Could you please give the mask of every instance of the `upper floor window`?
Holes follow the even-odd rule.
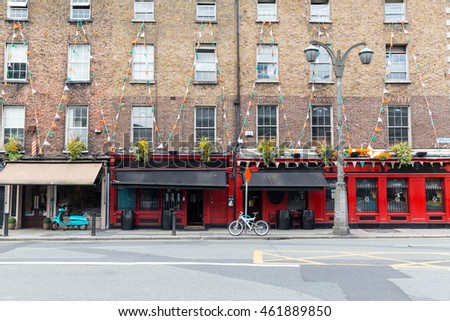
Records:
[[[405,142],[409,142],[409,130],[410,132],[409,123],[409,108],[406,106],[389,106],[388,109],[388,137],[389,145],[392,146],[398,143]]]
[[[276,105],[258,105],[257,110],[257,137],[259,142],[265,139],[276,142],[278,144],[277,138],[278,126],[278,116],[277,114],[278,110]]]
[[[385,0],[385,6],[384,4],[385,14],[385,22],[392,22],[396,23],[401,22],[406,20],[406,14],[405,1],[403,0]]]
[[[315,62],[310,64],[310,81],[318,82],[331,81],[331,59],[327,51],[323,47],[319,47],[319,54]]]
[[[7,5],[7,19],[14,20],[27,20],[28,18],[28,0],[8,0]]]
[[[406,45],[397,45],[392,47],[388,46],[386,48],[386,69],[387,71],[386,76],[386,80],[391,82],[400,81],[404,81],[408,80],[407,56],[406,51]]]
[[[215,142],[216,128],[215,107],[195,107],[195,140],[200,141],[204,137],[208,138],[208,142]]]
[[[145,21],[153,21],[154,19],[154,0],[135,0],[134,3],[134,20]]]
[[[195,52],[195,82],[217,82],[217,66],[216,47],[209,45],[210,46],[201,45],[200,47],[196,47]]]
[[[332,145],[332,127],[331,106],[313,106],[311,112],[311,132],[312,130],[311,136],[312,142],[317,144]]]
[[[18,139],[21,143],[23,148],[24,144],[24,137],[25,115],[25,106],[4,106],[3,111],[3,119],[2,123],[3,127],[3,138],[2,145],[7,142],[9,137],[14,137]]]
[[[76,139],[78,139],[82,142],[88,147],[88,106],[70,106],[67,108],[66,125],[66,146],[69,141]]]
[[[257,47],[257,80],[270,80],[274,81],[278,80],[278,45],[273,45],[259,44]]]
[[[152,146],[153,136],[153,117],[152,108],[154,107],[148,106],[132,106],[132,135],[131,139],[133,144],[139,140],[144,139],[148,142],[150,147]]]
[[[216,21],[216,1],[214,0],[197,0],[197,15],[196,19],[199,21]]]
[[[277,5],[276,0],[258,0],[257,7],[257,20],[260,21],[276,21],[277,19]]]
[[[90,20],[91,18],[91,9],[90,0],[71,0],[71,4],[70,19],[73,20]]]
[[[16,81],[20,82],[22,81],[26,81],[27,77],[27,45],[25,44],[10,43],[6,45],[5,61],[4,76],[6,81]]]
[[[329,0],[311,0],[310,10],[311,16],[311,21],[316,22],[324,22],[330,21],[330,7]]]
[[[134,47],[132,61],[132,81],[154,81],[154,45],[135,45]]]
[[[68,81],[76,82],[77,81],[90,81],[90,45],[69,45],[68,70]]]

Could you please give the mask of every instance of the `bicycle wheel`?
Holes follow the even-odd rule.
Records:
[[[255,222],[255,228],[254,230],[257,235],[262,236],[266,235],[269,231],[269,227],[268,223],[262,220]]]
[[[242,223],[236,220],[236,221],[231,222],[228,227],[228,230],[230,234],[234,236],[237,236],[243,233],[244,227]]]

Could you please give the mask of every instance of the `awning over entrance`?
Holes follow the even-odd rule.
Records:
[[[199,189],[207,189],[226,188],[226,172],[222,170],[142,170],[117,170],[115,180],[112,184],[116,185],[139,186],[151,188],[176,188]]]
[[[97,177],[102,166],[102,163],[41,163],[35,162],[33,163],[8,163],[0,174],[0,185],[93,185]]]
[[[327,186],[326,181],[321,172],[315,171],[273,171],[269,172],[263,171],[257,171],[252,174],[248,187],[254,190],[308,190],[321,189]]]

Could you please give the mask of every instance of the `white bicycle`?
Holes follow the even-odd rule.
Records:
[[[255,221],[256,217],[258,213],[256,212],[253,217],[240,211],[238,219],[230,223],[228,227],[228,230],[231,235],[236,236],[241,235],[245,228],[249,231],[255,230],[254,231],[257,235],[262,236],[266,235],[269,231],[269,227],[268,223],[262,220]]]

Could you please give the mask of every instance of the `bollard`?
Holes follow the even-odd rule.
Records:
[[[8,236],[8,225],[9,217],[9,213],[4,213],[3,230],[3,236],[6,237]]]
[[[175,211],[172,211],[172,236],[175,236],[176,234],[176,215]]]
[[[91,236],[96,236],[96,214],[94,211],[91,215],[92,219],[91,230]]]

